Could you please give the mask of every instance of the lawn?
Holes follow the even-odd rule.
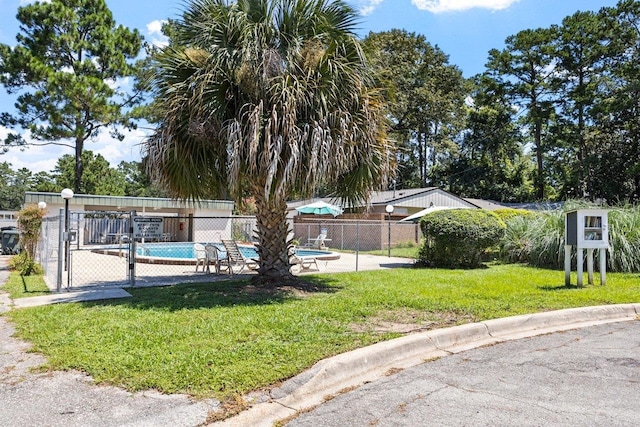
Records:
[[[29,297],[43,295],[50,293],[49,289],[44,282],[41,276],[34,275],[30,276],[21,276],[15,273],[11,273],[7,281],[2,288],[4,291],[8,292],[11,298],[16,298]]]
[[[409,258],[418,259],[418,255],[420,248],[416,245],[412,246],[408,245],[399,245],[399,246],[391,248],[390,255],[393,257]],[[380,249],[368,251],[360,251],[360,253],[363,253],[380,256],[387,256],[389,253],[388,249],[382,248],[384,249]]]
[[[536,269],[519,265],[497,265],[486,269],[470,270],[436,270],[400,269],[304,277],[318,285],[314,292],[262,292],[241,281],[181,285],[158,288],[132,289],[133,298],[101,302],[62,304],[10,311],[6,314],[15,322],[19,335],[34,343],[35,350],[47,355],[50,369],[80,369],[92,375],[96,381],[125,387],[130,390],[156,389],[168,393],[183,392],[199,397],[229,398],[276,383],[300,372],[323,358],[400,335],[402,331],[428,329],[506,316],[581,306],[640,302],[640,276],[636,274],[608,274],[607,286],[564,287],[564,272]]]

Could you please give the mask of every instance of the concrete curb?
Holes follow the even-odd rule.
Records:
[[[577,308],[497,319],[442,329],[413,334],[335,356],[321,361],[305,372],[285,382],[279,388],[272,390],[269,401],[256,404],[236,416],[214,424],[222,426],[271,426],[277,421],[294,415],[298,412],[321,404],[326,398],[348,389],[357,387],[400,369],[405,369],[432,359],[467,350],[500,342],[600,324],[636,320],[640,314],[640,303]]]
[[[490,335],[502,339],[516,339],[531,336],[605,323],[614,322],[627,319],[632,320],[640,313],[640,304],[622,304],[620,305],[611,305],[575,308],[556,311],[510,317],[509,318],[495,319],[483,322],[487,327]]]

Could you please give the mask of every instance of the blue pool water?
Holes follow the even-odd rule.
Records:
[[[184,242],[177,242],[175,243],[156,243],[138,244],[136,252],[139,256],[144,256],[162,258],[185,259],[196,259],[194,247],[194,243]],[[303,249],[297,249],[296,254],[303,257],[315,257],[327,255],[327,251],[319,251]],[[258,254],[255,248],[251,246],[239,246],[240,251],[245,258],[249,258],[258,259]],[[222,257],[226,254],[223,244],[215,244],[221,252]]]

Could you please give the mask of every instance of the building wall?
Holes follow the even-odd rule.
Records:
[[[13,211],[0,211],[0,227],[8,227],[12,226],[16,227],[17,225],[17,212]]]

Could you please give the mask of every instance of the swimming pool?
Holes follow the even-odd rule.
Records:
[[[136,260],[140,262],[147,262],[169,264],[184,264],[195,263],[196,259],[196,255],[193,242],[164,242],[160,243],[138,243],[136,247]],[[301,257],[315,258],[319,260],[335,260],[340,258],[340,254],[333,252],[298,248],[295,253]],[[255,259],[259,257],[255,247],[247,245],[239,245],[239,248],[244,258]],[[109,247],[94,251],[112,255],[121,253],[121,248]],[[224,246],[220,243],[213,243],[219,250],[223,258],[227,255]],[[201,243],[204,245],[208,243]]]

